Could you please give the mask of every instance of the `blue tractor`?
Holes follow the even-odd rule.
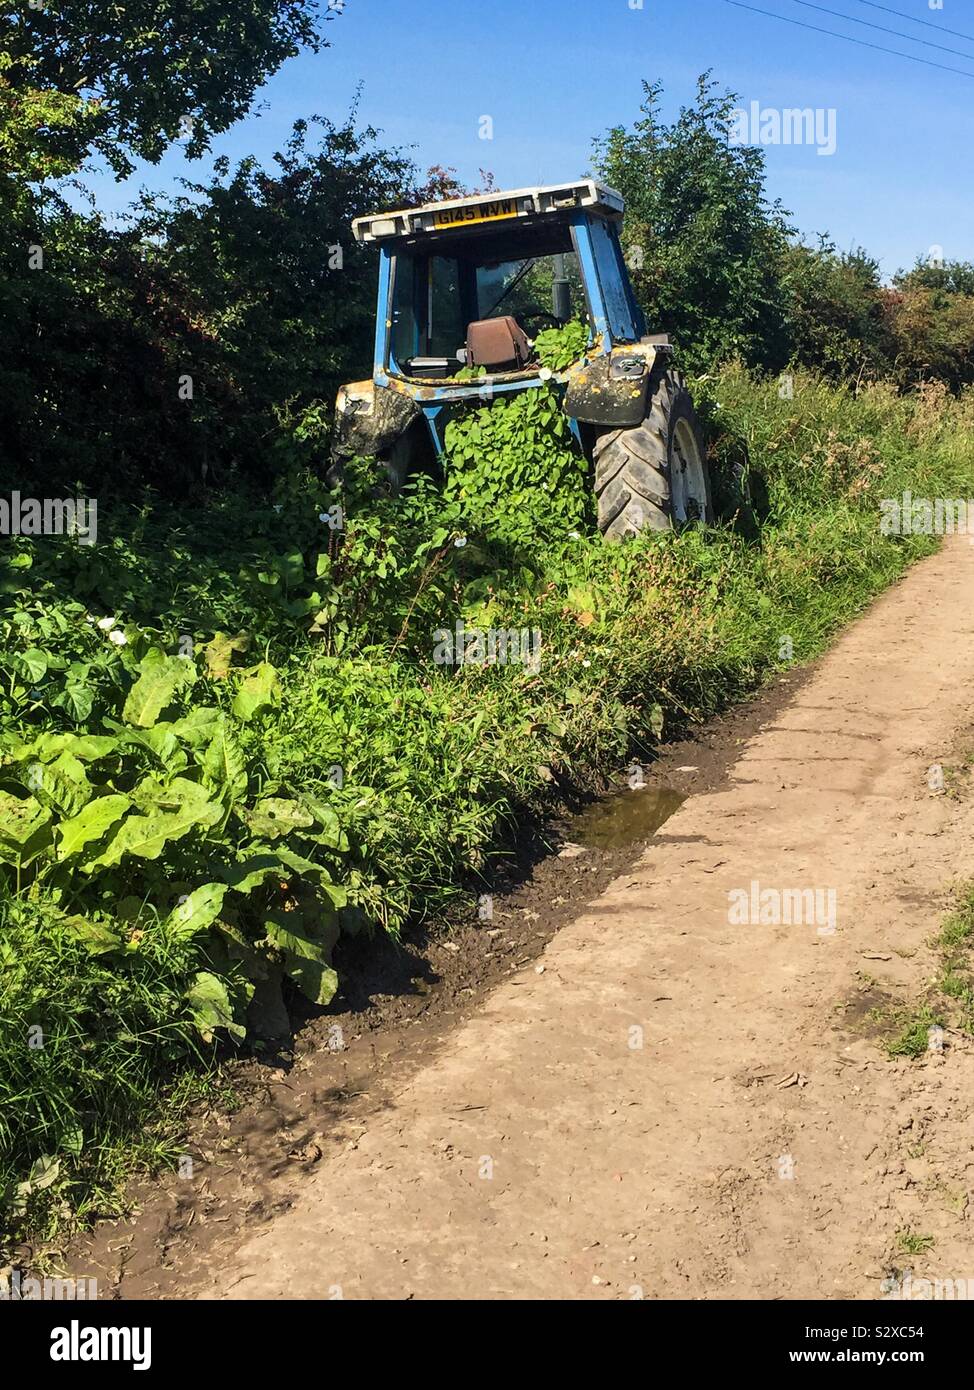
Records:
[[[703,438],[683,376],[672,365],[672,349],[665,336],[646,336],[644,319],[633,293],[619,236],[625,206],[620,194],[590,179],[571,183],[472,196],[359,218],[352,223],[355,240],[379,248],[379,273],[373,378],[341,387],[337,401],[333,450],[334,469],[356,455],[380,459],[394,488],[416,469],[433,466],[443,451],[445,425],[453,413],[550,382],[558,389],[577,444],[592,464],[600,530],[609,539],[623,539],[647,528],[666,529],[712,520],[711,493]],[[541,331],[577,320],[588,329],[578,358],[558,372],[540,366],[534,343]]]

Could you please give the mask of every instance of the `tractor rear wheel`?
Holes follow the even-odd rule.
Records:
[[[671,369],[660,376],[652,396],[648,414],[641,424],[630,429],[610,430],[597,439],[593,450],[599,528],[608,539],[622,540],[646,529],[664,530],[713,521],[711,490],[703,437],[683,375]]]

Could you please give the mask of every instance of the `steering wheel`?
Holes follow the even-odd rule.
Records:
[[[536,305],[531,305],[520,311],[515,312],[515,317],[526,333],[528,337],[533,339],[536,335],[536,331],[531,332],[531,324],[540,321],[539,327],[560,327],[560,320],[552,313]]]

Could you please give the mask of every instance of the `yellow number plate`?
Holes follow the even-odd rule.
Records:
[[[445,209],[434,213],[434,227],[439,229],[483,223],[517,216],[518,209],[514,199],[506,199],[500,201],[479,203],[457,208]]]

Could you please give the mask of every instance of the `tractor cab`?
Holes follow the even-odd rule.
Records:
[[[354,239],[379,250],[378,293],[372,379],[343,386],[338,395],[333,443],[334,470],[354,455],[372,455],[382,462],[394,488],[414,469],[442,455],[445,424],[454,411],[553,382],[580,448],[591,455],[601,434],[643,423],[655,367],[670,351],[666,337],[646,338],[644,318],[634,296],[620,242],[624,205],[622,196],[592,179],[569,183],[479,195],[354,219]],[[574,321],[587,325],[587,340],[579,358],[560,371],[542,366],[536,344],[540,333]],[[632,530],[638,507],[624,519],[625,534]],[[648,525],[659,525],[656,506]]]
[[[644,331],[641,314],[629,287],[618,236],[623,206],[620,196],[590,180],[579,184],[522,190],[508,194],[429,205],[415,210],[356,220],[352,228],[357,240],[377,243],[380,249],[379,320],[375,359],[376,381],[386,374],[407,382],[452,380],[465,368],[483,368],[494,374],[528,373],[533,361],[532,346],[539,331],[577,318],[589,322],[591,343],[636,342]]]

